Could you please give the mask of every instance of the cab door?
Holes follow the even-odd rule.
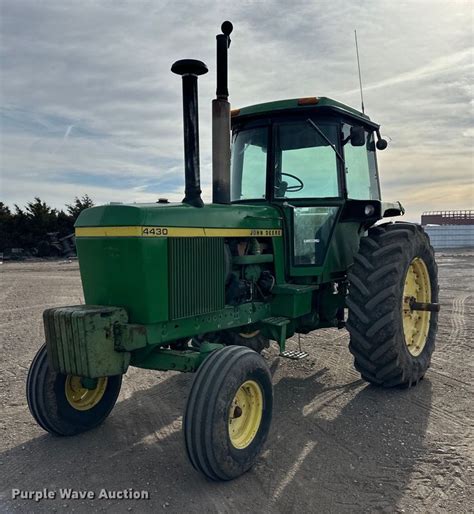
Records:
[[[286,244],[289,257],[288,268],[289,274],[295,276],[309,276],[320,275],[324,265],[336,223],[344,201],[343,197],[342,160],[339,150],[340,125],[334,122],[299,118],[295,120],[276,121],[273,126],[273,167],[272,200],[282,211],[286,227]]]

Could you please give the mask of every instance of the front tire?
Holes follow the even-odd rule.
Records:
[[[348,277],[350,282],[349,295],[347,301],[349,312],[347,327],[350,335],[349,349],[354,357],[354,364],[364,379],[374,384],[387,387],[416,385],[423,377],[430,364],[435,345],[438,317],[438,312],[412,311],[409,306],[409,300],[412,296],[420,303],[438,303],[437,267],[428,236],[419,225],[404,223],[391,223],[370,229],[367,237],[362,238],[359,253],[355,256],[354,265]]]
[[[271,374],[263,358],[252,349],[236,346],[229,346],[214,352],[208,357],[197,371],[187,404],[183,424],[186,447],[189,458],[194,468],[213,480],[230,480],[239,476],[251,468],[265,443],[271,423],[273,396]]]
[[[116,402],[121,387],[122,375],[98,378],[94,388],[89,389],[83,387],[80,377],[58,373],[51,368],[48,363],[46,345],[43,345],[34,358],[28,373],[26,387],[27,400],[29,409],[38,424],[45,430],[55,435],[64,436],[71,436],[91,429],[102,423],[109,414]]]

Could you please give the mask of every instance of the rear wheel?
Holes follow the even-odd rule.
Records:
[[[260,452],[266,439],[271,421],[273,396],[270,372],[263,358],[255,352],[247,348],[235,346],[229,346],[216,351],[207,358],[196,374],[186,408],[183,424],[187,453],[194,468],[213,480],[229,480],[235,478],[250,469]]]
[[[407,223],[392,223],[371,228],[368,235],[362,239],[359,252],[355,257],[353,268],[349,274],[350,288],[347,303],[349,310],[347,327],[350,334],[350,350],[354,357],[355,367],[368,382],[388,387],[416,385],[424,375],[430,364],[431,356],[434,350],[438,316],[437,312],[413,310],[413,302],[430,304],[438,302],[438,291],[437,268],[429,238],[420,226]]]
[[[116,402],[121,387],[122,375],[100,378],[91,380],[72,375],[65,375],[54,371],[48,364],[46,347],[44,344],[36,355],[29,369],[26,386],[27,400],[30,411],[37,422],[43,429],[55,435],[68,436],[77,434],[93,428],[102,423],[109,414]]]

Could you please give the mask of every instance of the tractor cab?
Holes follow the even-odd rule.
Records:
[[[292,238],[287,238],[291,276],[318,276],[315,267],[322,267],[334,235],[336,240],[335,251],[342,244],[352,246],[358,243],[360,222],[365,219],[371,223],[382,217],[376,155],[376,147],[383,150],[385,141],[380,138],[378,126],[362,113],[331,99],[314,97],[265,103],[232,111],[232,153],[230,199],[232,203],[270,203],[279,209]],[[332,273],[349,265],[342,256],[353,254],[353,249],[349,252],[331,252],[335,266],[330,266]],[[341,215],[348,223],[338,225]]]

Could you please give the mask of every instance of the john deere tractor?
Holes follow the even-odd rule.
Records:
[[[348,328],[355,367],[367,382],[384,387],[417,385],[427,371],[434,348],[439,306],[437,269],[429,238],[418,225],[401,222],[378,223],[384,218],[404,214],[401,204],[381,201],[376,153],[387,146],[377,125],[366,114],[326,97],[299,98],[255,105],[230,111],[227,86],[227,64],[232,24],[225,21],[217,38],[217,93],[213,105],[213,202],[204,206],[200,189],[197,79],[208,71],[203,61],[183,60],[174,63],[171,70],[182,77],[184,121],[185,197],[181,204],[162,199],[148,204],[112,204],[85,209],[77,219],[75,231],[85,304],[49,309],[44,312],[45,342],[32,362],[27,379],[27,401],[32,414],[40,426],[54,435],[70,436],[91,429],[104,421],[117,401],[122,380],[129,367],[196,373],[186,406],[183,423],[185,446],[192,465],[212,480],[230,480],[250,469],[266,440],[272,418],[272,378],[261,351],[275,341],[282,357],[301,359],[305,353],[285,348],[288,338],[324,327]]]

